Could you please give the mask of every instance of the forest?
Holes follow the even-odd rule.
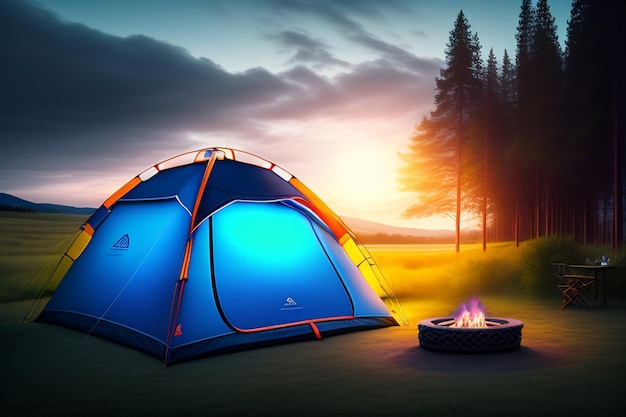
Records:
[[[626,3],[620,0],[573,0],[563,48],[558,40],[555,23],[547,0],[522,0],[516,34],[516,49],[514,57],[505,50],[499,62],[491,48],[484,61],[479,38],[461,10],[458,15],[446,46],[444,67],[436,79],[434,109],[415,126],[406,151],[399,154],[403,164],[398,174],[401,190],[416,194],[415,203],[403,212],[406,218],[446,214],[455,219],[457,253],[461,239],[462,220],[480,220],[484,251],[488,242],[521,241],[558,234],[571,236],[583,244],[612,244],[614,251],[623,243],[624,230],[624,91],[624,51]]]

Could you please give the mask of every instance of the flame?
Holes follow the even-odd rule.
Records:
[[[487,327],[485,319],[485,310],[483,306],[477,298],[473,298],[467,303],[462,304],[457,310],[455,314],[455,322],[449,327],[476,328],[482,328]]]

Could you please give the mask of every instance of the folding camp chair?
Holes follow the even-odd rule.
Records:
[[[571,273],[569,265],[564,263],[554,263],[553,266],[554,271],[557,277],[557,285],[563,296],[561,307],[562,309],[573,303],[587,307],[590,307],[584,298],[584,294],[591,288],[595,281],[595,277],[591,276],[579,275]]]

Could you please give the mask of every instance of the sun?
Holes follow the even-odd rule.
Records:
[[[361,206],[365,204],[373,204],[384,199],[397,190],[395,160],[394,156],[377,147],[364,147],[360,148],[354,148],[335,155],[332,167],[334,180],[333,187],[335,196],[340,198],[342,205],[351,206]]]

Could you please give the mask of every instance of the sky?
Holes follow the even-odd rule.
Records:
[[[414,126],[434,108],[435,80],[445,63],[445,49],[456,18],[462,9],[473,33],[477,33],[485,58],[491,47],[500,65],[505,48],[514,60],[521,0],[38,0],[0,0],[0,191],[32,201],[95,208],[131,178],[159,162],[182,153],[210,147],[229,147],[250,152],[272,161],[303,181],[339,215],[357,217],[389,225],[433,229],[454,228],[450,218],[402,219],[402,213],[418,196],[400,190],[398,184],[399,153],[406,152]],[[548,0],[563,45],[572,1]]]

